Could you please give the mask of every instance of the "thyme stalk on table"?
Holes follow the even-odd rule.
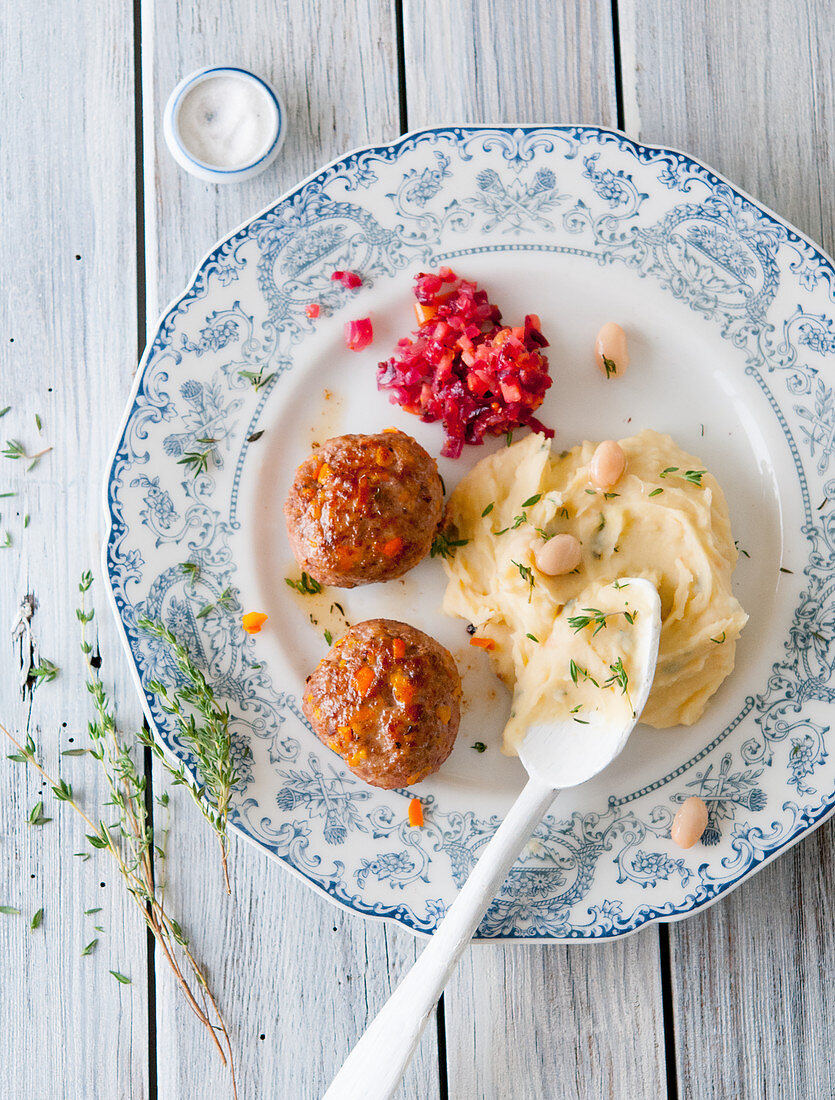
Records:
[[[140,739],[162,762],[176,784],[187,788],[216,834],[220,846],[222,866],[227,893],[231,893],[228,871],[228,813],[232,790],[238,778],[233,761],[228,706],[221,707],[205,677],[192,660],[186,648],[162,622],[142,617],[137,625],[169,646],[178,669],[185,679],[185,685],[173,691],[156,679],[147,686],[156,695],[163,710],[174,717],[180,738],[196,754],[199,783],[191,782],[182,765],[176,766],[170,763],[153,737],[145,731],[139,735]]]
[[[86,662],[86,685],[94,703],[95,718],[89,723],[90,755],[101,764],[110,796],[104,805],[114,811],[116,820],[107,824],[101,815],[90,815],[79,803],[68,780],[51,776],[37,759],[37,747],[30,734],[22,745],[2,723],[0,729],[18,750],[8,758],[38,771],[49,784],[56,799],[69,805],[81,817],[87,828],[86,839],[92,848],[107,851],[115,863],[130,895],[170,967],[190,1007],[210,1035],[223,1064],[229,1069],[234,1097],[237,1093],[231,1041],[224,1021],[204,973],[190,949],[181,926],[166,908],[164,883],[161,871],[165,857],[165,837],[156,837],[146,805],[146,779],[137,769],[130,743],[117,728],[116,718],[93,658],[93,649],[85,630],[96,614],[92,608],[87,609],[85,597],[93,581],[90,572],[83,574],[79,587],[82,602],[76,613],[81,625],[81,648]],[[130,984],[130,979],[117,971],[110,971],[121,984]],[[37,929],[44,915],[41,909],[32,920],[31,927]],[[93,939],[81,953],[91,955],[98,941]],[[157,801],[167,806],[167,794]]]

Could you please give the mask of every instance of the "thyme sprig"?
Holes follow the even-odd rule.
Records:
[[[201,474],[207,474],[209,459],[213,457],[217,440],[209,437],[202,437],[195,440],[196,443],[201,445],[204,449],[185,452],[177,464],[183,465],[195,478]]]
[[[41,658],[36,666],[31,667],[27,678],[34,687],[44,682],[51,682],[56,678],[60,670],[54,663],[45,658]]]
[[[245,370],[238,370],[238,376],[250,382],[253,388],[256,393],[270,382],[275,376],[275,371],[265,375],[262,368],[256,372]]]
[[[659,475],[662,479],[673,474],[677,474],[693,485],[701,487],[702,483],[702,478],[707,471],[705,470],[689,470],[683,471],[678,467],[672,466],[664,469]]]
[[[531,567],[515,561],[511,559],[512,563],[517,569],[522,579],[528,586],[528,601],[530,604],[531,600],[533,587],[535,586],[535,578]]]
[[[322,592],[323,585],[307,573],[303,571],[299,580],[295,580],[285,576],[285,583],[303,595],[316,595]]]
[[[9,440],[0,454],[4,457],[13,460],[23,460],[28,461],[27,471],[30,471],[36,467],[41,458],[52,450],[52,446],[47,447],[34,454],[28,454],[25,447],[17,440]]]
[[[430,550],[430,557],[434,558],[438,556],[449,561],[454,555],[455,550],[468,544],[469,539],[452,539],[445,531],[438,531],[433,540]]]
[[[39,763],[35,741],[29,734],[23,744],[1,723],[0,729],[16,748],[9,759],[35,769],[47,781],[56,799],[69,805],[78,814],[89,831],[86,835],[91,848],[107,851],[122,876],[126,889],[172,970],[191,1009],[209,1033],[224,1066],[230,1070],[233,1095],[237,1096],[231,1041],[222,1016],[205,975],[193,955],[177,921],[167,912],[159,869],[165,856],[164,847],[155,837],[146,806],[146,779],[138,770],[129,743],[117,728],[116,718],[94,662],[93,647],[85,632],[95,613],[85,607],[85,596],[92,583],[92,575],[87,571],[80,581],[81,606],[76,614],[81,624],[81,648],[86,661],[87,687],[93,701],[95,716],[88,726],[91,742],[89,753],[100,763],[110,795],[105,805],[116,811],[117,820],[108,826],[99,815],[89,815],[76,798],[70,783],[65,778],[55,778]],[[43,920],[43,908],[33,916],[30,928],[37,929]],[[96,949],[97,938],[86,945],[81,954],[89,955]],[[111,970],[116,980],[128,985],[131,979]],[[90,853],[75,853],[86,860]]]
[[[203,673],[194,663],[188,651],[164,623],[141,616],[138,625],[156,638],[166,643],[185,682],[178,690],[172,690],[158,680],[150,681],[147,688],[157,696],[161,708],[175,719],[180,739],[195,753],[199,783],[190,781],[182,765],[176,767],[170,763],[153,737],[146,731],[139,735],[141,740],[162,762],[176,784],[187,788],[216,834],[221,852],[221,860],[227,893],[231,893],[228,871],[228,839],[227,824],[231,795],[238,778],[232,755],[231,735],[229,729],[230,714],[228,705],[221,707]]]
[[[637,611],[616,611],[607,613],[595,608],[582,608],[584,614],[569,617],[567,621],[570,628],[576,633],[588,626],[593,624],[595,628],[592,636],[596,635],[599,631],[607,626],[607,619],[622,614],[630,624],[634,624]]]
[[[628,687],[629,684],[628,675],[623,665],[622,658],[618,657],[614,663],[609,665],[609,669],[611,673],[609,678],[605,680],[603,686],[619,686],[621,689],[621,693],[625,696],[634,718],[635,712],[629,692]]]
[[[200,570],[201,568],[199,564],[191,561],[180,562],[180,568],[184,575],[185,575],[189,578],[191,586],[194,586],[200,574]]]
[[[573,683],[577,686],[579,677],[582,676],[583,680],[589,680],[596,688],[600,686],[597,680],[594,679],[587,670],[581,666],[577,665],[573,658],[569,661],[569,673]]]

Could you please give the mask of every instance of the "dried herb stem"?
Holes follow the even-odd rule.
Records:
[[[224,1021],[204,974],[189,948],[179,924],[165,909],[164,891],[155,884],[155,868],[164,865],[165,849],[156,841],[145,803],[146,779],[138,771],[128,744],[123,741],[117,729],[115,716],[92,658],[93,646],[87,641],[86,628],[94,617],[94,611],[85,607],[85,595],[92,582],[91,574],[85,573],[80,583],[81,605],[77,612],[82,634],[81,645],[87,668],[87,688],[93,700],[95,718],[89,724],[91,743],[89,752],[102,766],[110,792],[106,805],[117,810],[117,821],[109,826],[101,819],[96,823],[75,798],[71,785],[63,778],[55,779],[37,759],[35,743],[30,734],[22,745],[1,722],[0,730],[18,750],[8,758],[34,768],[49,784],[55,797],[71,806],[88,828],[87,839],[92,848],[107,850],[114,861],[126,887],[171,969],[189,1006],[209,1033],[223,1063],[230,1071],[233,1095],[237,1096],[231,1041]],[[89,954],[94,948],[89,944],[82,954]]]
[[[165,624],[144,617],[139,620],[139,626],[168,645],[176,665],[185,680],[185,685],[174,691],[159,681],[151,681],[147,686],[158,698],[161,708],[175,719],[180,737],[194,753],[197,759],[198,783],[191,782],[182,765],[176,766],[169,762],[154,739],[147,732],[140,735],[143,742],[162,762],[176,784],[186,786],[216,834],[220,848],[222,866],[227,893],[231,893],[228,869],[228,817],[231,794],[238,777],[233,760],[228,706],[221,707],[203,673],[193,662],[186,648]]]

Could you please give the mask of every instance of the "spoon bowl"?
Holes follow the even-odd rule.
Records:
[[[528,774],[557,790],[574,787],[592,778],[620,754],[637,722],[648,698],[654,675],[661,629],[659,593],[653,583],[641,578],[623,578],[618,581],[619,588],[629,588],[630,605],[636,613],[631,633],[633,640],[631,659],[630,695],[632,706],[621,722],[610,722],[602,712],[587,711],[584,725],[579,726],[571,716],[531,725],[517,748],[520,759]]]

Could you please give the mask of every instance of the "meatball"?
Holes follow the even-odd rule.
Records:
[[[302,709],[320,740],[340,755],[353,773],[371,785],[389,789],[413,785],[438,769],[453,748],[460,720],[461,681],[453,657],[442,645],[422,631],[398,621],[377,618],[356,624],[335,644],[307,680]]]
[[[407,434],[392,431],[373,435],[349,435],[332,438],[299,466],[284,509],[289,541],[298,564],[320,583],[346,588],[398,578],[416,565],[429,551],[442,514],[443,490],[435,461]]]

